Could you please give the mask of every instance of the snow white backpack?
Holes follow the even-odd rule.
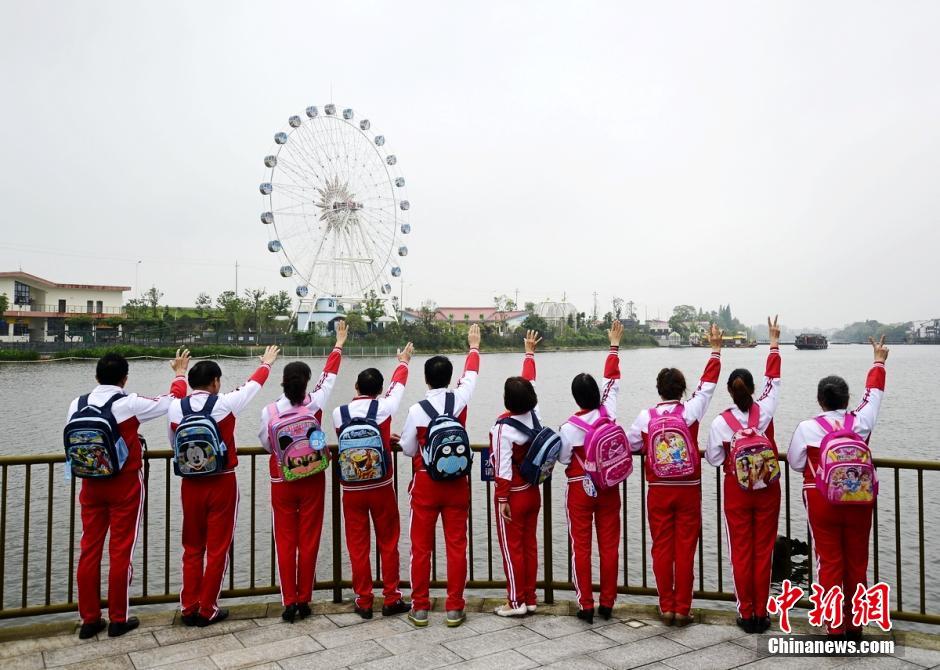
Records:
[[[215,475],[225,471],[227,448],[220,435],[218,425],[211,415],[213,409],[218,399],[217,395],[208,395],[202,411],[193,411],[190,396],[181,400],[182,418],[175,432],[173,449],[174,453],[174,470],[177,475],[183,477],[199,477]]]
[[[329,466],[329,453],[326,443],[326,438],[313,412],[305,405],[292,406],[283,413],[279,412],[276,402],[268,406],[269,420],[269,444],[285,481],[295,481],[321,472]]]
[[[529,448],[522,460],[518,465],[520,475],[525,481],[534,486],[541,485],[550,479],[552,471],[557,461],[561,451],[562,445],[561,437],[552,428],[542,427],[533,409],[531,416],[533,426],[530,428],[520,421],[512,417],[506,417],[499,419],[496,423],[510,426],[527,436]]]
[[[765,489],[780,478],[780,467],[777,453],[773,444],[758,428],[760,413],[759,406],[755,403],[750,406],[746,428],[740,422],[733,414],[731,409],[726,410],[721,416],[733,432],[729,448],[726,472],[734,477],[740,487],[746,491]]]
[[[444,413],[439,413],[428,400],[423,400],[419,404],[430,419],[427,429],[425,445],[421,449],[422,460],[428,473],[432,480],[442,481],[451,480],[466,476],[471,472],[472,462],[472,453],[468,436],[464,427],[454,415],[455,397],[452,392],[446,392]]]
[[[358,483],[379,480],[385,477],[390,471],[389,456],[379,427],[376,420],[379,405],[378,400],[372,399],[366,417],[352,418],[347,404],[339,407],[342,424],[338,436],[338,458],[340,479],[345,483]]]
[[[684,406],[677,403],[672,410],[661,413],[655,408],[649,410],[650,420],[648,429],[647,460],[652,473],[659,479],[677,479],[693,475],[698,470],[699,456],[697,445],[683,416]]]
[[[835,505],[871,505],[875,500],[879,489],[877,475],[869,446],[853,429],[856,417],[853,413],[846,413],[842,428],[836,428],[823,417],[817,417],[816,421],[826,432],[819,446],[819,463],[815,471],[815,481],[817,490],[828,503]]]
[[[63,434],[67,468],[76,477],[94,479],[109,478],[118,474],[128,457],[128,447],[121,435],[117,422],[111,410],[113,403],[120,398],[125,397],[123,393],[116,393],[101,407],[88,404],[89,395],[84,395],[79,398],[76,411],[67,422]]]
[[[599,417],[592,425],[578,416],[573,416],[568,419],[569,423],[585,431],[584,451],[585,457],[581,464],[586,473],[597,488],[602,490],[611,488],[622,482],[632,473],[633,467],[632,455],[626,435],[622,427],[610,418],[605,407],[601,405],[598,409]]]

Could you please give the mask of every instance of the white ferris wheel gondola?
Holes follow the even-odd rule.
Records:
[[[290,115],[286,129],[275,133],[273,151],[262,159],[267,172],[259,188],[265,203],[260,219],[269,231],[268,251],[281,257],[280,275],[295,282],[294,293],[302,299],[337,298],[339,303],[355,303],[374,292],[384,298],[392,294],[391,278],[401,278],[402,270],[395,258],[408,255],[403,237],[412,231],[407,219],[411,206],[405,192],[405,178],[399,174],[397,156],[385,149],[386,136],[371,134],[372,122],[364,118],[356,120],[354,110],[330,103],[321,107],[307,106],[303,115]]]

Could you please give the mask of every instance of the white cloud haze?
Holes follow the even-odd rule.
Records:
[[[140,284],[160,286],[170,304],[191,304],[198,292],[231,289],[237,258],[242,286],[293,289],[266,248],[258,187],[273,134],[311,103],[352,107],[386,135],[408,180],[413,232],[404,269],[406,304],[433,297],[441,304],[489,305],[493,295],[519,290],[521,301],[563,296],[588,313],[596,289],[605,312],[612,294],[633,300],[652,317],[681,302],[711,308],[726,302],[748,324],[776,311],[789,326],[834,326],[864,318],[897,321],[938,316],[936,268],[940,211],[940,85],[940,4],[929,2],[401,2],[7,2],[0,30],[3,235],[0,239],[0,269],[23,269],[57,281],[133,283],[140,258]]]

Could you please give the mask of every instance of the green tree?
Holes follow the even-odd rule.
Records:
[[[385,315],[385,305],[383,300],[379,298],[374,290],[370,290],[365,299],[361,304],[362,314],[369,318],[368,328],[370,332],[377,330],[380,318]]]
[[[545,335],[549,334],[550,329],[545,319],[533,313],[529,313],[519,327],[524,330],[535,330]]]
[[[197,315],[201,318],[207,317],[212,311],[212,300],[209,294],[205,292],[200,292],[195,301],[195,310]]]
[[[145,292],[143,296],[143,299],[146,305],[150,307],[152,317],[157,319],[159,315],[158,310],[160,300],[164,297],[164,293],[154,286],[153,286]]]
[[[367,332],[367,324],[359,313],[353,312],[346,316],[347,326],[348,324],[349,333],[353,335],[360,336]]]
[[[289,316],[293,309],[293,301],[289,293],[284,290],[266,297],[264,303],[264,310],[272,316]]]
[[[670,329],[680,334],[684,340],[687,340],[691,331],[690,327],[698,317],[698,310],[694,307],[690,305],[676,305],[673,310],[673,314],[668,321]]]
[[[8,296],[5,292],[0,295],[0,314],[1,314],[9,309],[9,300]]]
[[[144,298],[133,298],[128,300],[125,306],[125,310],[131,320],[132,319],[137,320],[145,317],[148,305]]]
[[[262,309],[265,297],[267,294],[265,289],[246,289],[244,292],[244,302],[252,318],[253,325],[256,331],[260,334],[262,327]]]
[[[242,332],[248,317],[248,306],[245,301],[237,296],[234,291],[229,290],[221,293],[216,299],[216,303],[226,324],[238,334]]]

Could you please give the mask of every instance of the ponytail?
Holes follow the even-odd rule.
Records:
[[[307,391],[307,387],[312,375],[310,367],[305,363],[299,361],[295,361],[286,365],[283,371],[282,387],[285,395],[294,407],[303,404]]]
[[[754,384],[753,377],[749,371],[742,368],[733,371],[729,377],[727,387],[734,403],[743,412],[748,412],[751,408],[754,402],[753,395],[755,389]]]

